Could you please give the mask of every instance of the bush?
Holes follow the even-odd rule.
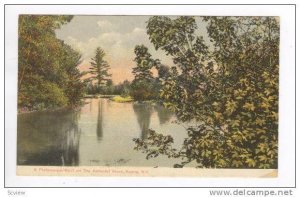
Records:
[[[68,99],[65,94],[63,90],[54,83],[49,82],[45,81],[40,78],[36,76],[34,80],[30,81],[30,84],[26,84],[28,85],[21,87],[23,88],[19,93],[19,101],[18,105],[24,107],[26,107],[32,110],[41,110],[41,109],[57,107],[62,106],[66,106],[68,103]]]

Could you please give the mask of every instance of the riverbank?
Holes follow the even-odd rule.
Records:
[[[83,100],[81,103],[75,106],[61,106],[49,108],[33,108],[31,109],[27,107],[18,107],[18,113],[17,111],[18,116],[20,114],[27,114],[37,112],[55,112],[71,110],[77,111],[80,110],[81,106],[85,104],[85,103]]]
[[[80,106],[74,107],[66,106],[64,107],[60,107],[48,109],[30,110],[22,108],[23,109],[18,109],[18,113],[16,114],[20,115],[33,113],[40,112],[62,112],[71,110],[78,111],[80,108]]]
[[[158,104],[158,101],[152,100],[139,101],[133,100],[135,99],[130,96],[122,97],[124,96],[116,95],[118,96],[111,97],[110,100],[115,102],[122,103],[129,102],[133,102],[135,104],[140,104],[153,105],[153,106]]]
[[[130,96],[113,95],[106,95],[96,94],[94,95],[85,95],[84,97],[85,99],[90,98],[107,98],[112,101],[121,103],[128,102],[134,102],[136,104],[142,104],[155,105],[159,103],[159,101],[153,100],[146,100],[140,101],[134,100],[134,98]]]
[[[112,98],[116,96],[120,96],[118,95],[106,95],[97,94],[93,95],[85,95],[84,98]]]
[[[144,104],[151,105],[155,105],[158,103],[154,100],[142,101],[136,101],[130,96],[123,97],[120,95],[87,95],[82,99],[97,98],[106,98],[114,102],[121,103],[132,102],[136,104]],[[25,114],[37,112],[52,112],[56,111],[73,110],[77,110],[85,103],[83,100],[82,103],[80,105],[76,106],[63,106],[51,108],[42,108],[37,106],[35,109],[29,109],[28,107],[24,107],[18,108],[18,115],[21,114]]]
[[[123,103],[126,102],[131,102],[135,100],[130,96],[123,97],[118,95],[119,96],[115,96],[109,99],[115,102]]]

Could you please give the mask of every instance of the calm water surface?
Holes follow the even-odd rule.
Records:
[[[160,156],[157,158],[146,160],[146,155],[138,151],[133,150],[135,144],[132,139],[135,138],[147,138],[149,128],[153,129],[164,134],[170,134],[174,137],[175,147],[179,148],[186,136],[186,132],[183,126],[175,123],[176,117],[168,110],[160,106],[153,106],[144,104],[124,103],[118,103],[105,99],[85,99],[86,104],[77,112],[71,110],[64,110],[52,112],[37,112],[18,115],[18,131],[17,164],[22,165],[73,166],[149,166],[154,167],[159,166],[170,167],[181,160],[170,159],[164,156]]]

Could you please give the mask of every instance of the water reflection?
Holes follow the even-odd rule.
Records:
[[[22,130],[22,132],[18,132],[17,161],[17,165],[42,165],[59,166],[64,165],[68,166],[78,165],[79,159],[79,154],[78,152],[79,148],[80,130],[78,127],[78,118],[79,114],[73,111],[67,110],[62,111],[50,112],[38,112],[27,114],[18,115],[18,131]]]
[[[173,112],[172,112],[166,108],[161,105],[157,105],[154,107],[157,112],[159,120],[159,121],[161,125],[166,123],[169,122],[173,115]]]
[[[98,102],[98,111],[97,126],[97,137],[98,141],[101,141],[103,137],[103,99],[100,99]]]
[[[153,111],[151,105],[137,104],[133,104],[133,107],[135,114],[137,118],[138,123],[141,130],[141,137],[142,139],[146,139],[148,137],[148,133],[150,122],[150,118]]]
[[[63,153],[61,157],[62,159],[62,165],[73,166],[77,166],[79,163],[79,149],[80,131],[81,131],[78,126],[78,114],[72,114],[70,115],[74,117],[70,119],[72,120],[69,127],[63,134],[62,147]]]
[[[122,103],[113,102],[107,99],[86,99],[84,104],[78,112],[70,110],[63,110],[52,112],[38,112],[18,115],[17,165],[66,166],[157,166],[173,166],[175,161],[167,158],[161,157],[154,160],[146,160],[144,154],[133,149],[135,145],[132,138],[141,138],[146,139],[148,136],[148,129],[150,128],[167,135],[172,135],[176,146],[181,147],[182,142],[186,135],[184,128],[176,124],[172,124],[171,120],[176,120],[176,117],[170,112],[162,107],[148,104]]]
[[[141,130],[141,137],[142,139],[146,139],[148,136],[149,126],[151,122],[150,122],[153,111],[154,109],[157,113],[157,115],[159,120],[159,124],[162,125],[168,122],[169,122],[173,115],[173,114],[171,111],[160,105],[157,105],[153,106],[149,104],[133,104],[133,108],[136,116],[137,118],[138,123]]]

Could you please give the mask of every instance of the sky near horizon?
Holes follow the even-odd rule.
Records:
[[[170,66],[172,65],[172,61],[171,57],[166,56],[164,52],[160,50],[156,51],[150,41],[146,32],[146,22],[152,16],[75,16],[70,23],[63,25],[60,29],[56,30],[57,37],[82,54],[82,64],[79,66],[80,70],[88,70],[90,64],[90,60],[94,55],[96,47],[101,47],[106,53],[105,59],[109,64],[111,68],[109,72],[112,74],[112,79],[115,84],[117,84],[127,79],[131,81],[134,77],[132,74],[132,68],[136,66],[135,62],[133,61],[135,57],[134,50],[134,46],[142,44],[148,47],[149,51],[153,58],[160,59],[162,63]],[[205,26],[198,17],[196,20],[198,27],[198,31],[202,32],[202,35],[206,33]]]

